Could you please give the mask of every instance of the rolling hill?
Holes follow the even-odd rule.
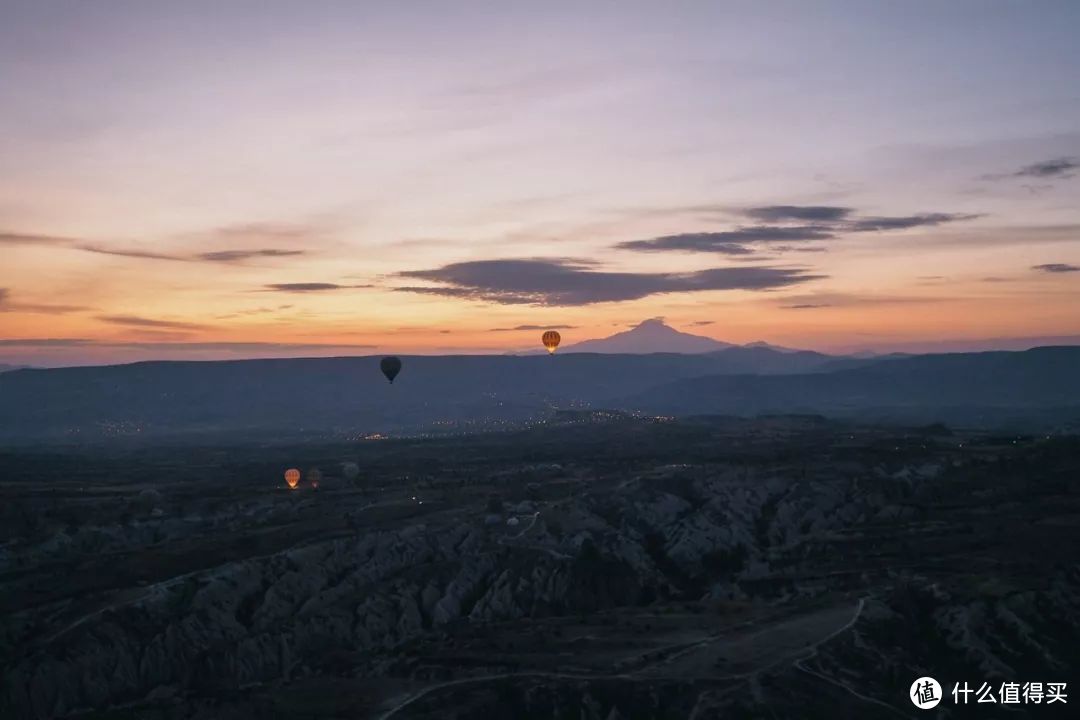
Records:
[[[104,438],[211,438],[358,435],[375,432],[494,429],[558,409],[605,408],[668,415],[801,413],[922,422],[945,421],[976,425],[1059,422],[1080,416],[1080,348],[1058,347],[1026,351],[935,355],[873,361],[736,346],[711,353],[622,355],[581,353],[554,356],[405,356],[403,373],[391,387],[378,372],[378,357],[197,362],[152,362],[118,366],[21,370],[0,374],[0,442],[95,441]]]

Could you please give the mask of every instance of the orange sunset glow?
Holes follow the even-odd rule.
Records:
[[[1080,104],[1058,97],[1078,66],[1071,39],[1050,29],[1035,46],[992,26],[957,49],[889,38],[919,36],[916,19],[899,7],[877,9],[897,16],[859,34],[859,9],[812,39],[783,24],[770,43],[755,42],[751,30],[769,21],[776,8],[743,7],[664,15],[651,5],[584,9],[574,22],[535,5],[492,15],[473,8],[438,28],[392,6],[325,16],[275,4],[255,23],[228,6],[195,15],[182,5],[133,4],[120,20],[85,3],[62,14],[29,4],[0,23],[0,310],[0,363],[45,366],[122,363],[140,360],[399,354],[535,352],[544,329],[558,329],[565,349],[660,316],[674,328],[734,343],[759,341],[829,352],[1011,348],[1080,342]],[[863,58],[855,67],[826,48],[839,44]],[[598,44],[593,30],[612,24],[621,32]],[[924,72],[939,60],[948,72]]]

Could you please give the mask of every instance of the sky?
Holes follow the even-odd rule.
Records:
[[[403,353],[505,353],[537,346],[543,328],[559,328],[564,344],[609,335],[654,316],[681,330],[738,343],[759,341],[829,352],[958,350],[1080,343],[1080,6],[1068,1],[838,2],[188,2],[0,0],[0,363],[48,366],[184,359]]]

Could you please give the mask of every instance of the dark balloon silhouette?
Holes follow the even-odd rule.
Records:
[[[546,349],[548,350],[549,354],[553,354],[561,341],[561,335],[556,331],[550,330],[543,333],[542,338],[542,342]]]
[[[399,373],[401,369],[402,364],[399,358],[392,356],[388,357],[385,357],[381,360],[380,365],[381,371],[391,384]]]

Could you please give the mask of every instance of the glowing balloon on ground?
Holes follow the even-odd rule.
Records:
[[[381,359],[380,368],[382,372],[391,384],[395,381],[394,380],[401,370],[402,364],[399,358],[392,356]]]
[[[285,481],[291,489],[295,489],[299,482],[301,475],[299,470],[295,468],[290,468],[285,473]]]
[[[548,350],[549,354],[553,354],[561,341],[561,335],[556,331],[550,330],[543,333],[542,338],[542,342],[546,349]]]
[[[322,474],[320,470],[314,468],[307,471],[307,480],[313,489],[317,489],[322,479]]]

